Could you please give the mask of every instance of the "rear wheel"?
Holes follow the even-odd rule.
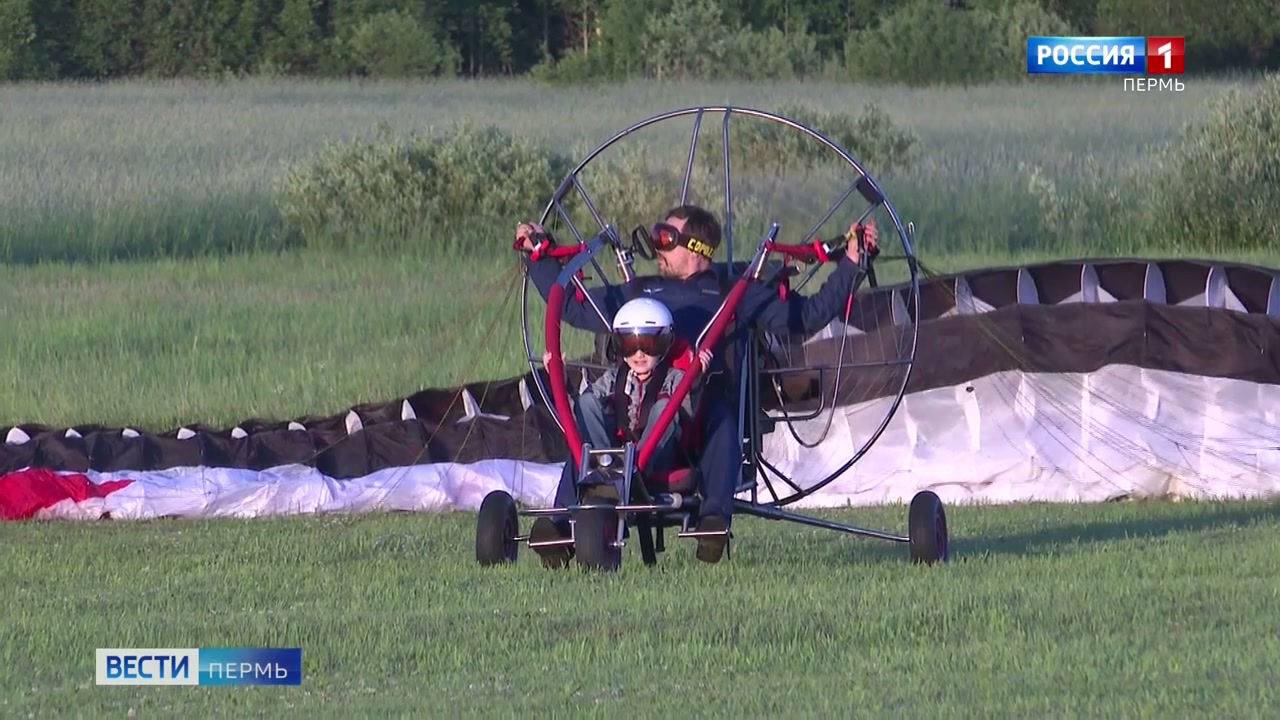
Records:
[[[940,499],[934,492],[926,490],[917,493],[910,504],[908,532],[910,556],[913,563],[931,565],[937,562],[949,562],[949,540],[945,510]]]
[[[614,544],[618,539],[618,512],[612,508],[617,504],[615,500],[604,498],[592,498],[588,502],[602,507],[585,509],[577,512],[575,517],[574,538],[575,557],[582,569],[614,572],[620,568],[622,549]]]
[[[517,560],[518,550],[517,538],[519,533],[517,508],[514,498],[504,490],[493,490],[483,499],[478,513],[476,535],[476,559],[483,567],[505,563],[513,563]]]

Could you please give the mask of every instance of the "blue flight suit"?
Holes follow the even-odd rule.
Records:
[[[741,479],[742,450],[736,437],[741,365],[742,337],[724,337],[715,349],[702,398],[704,418],[703,435],[704,447],[698,462],[703,484],[700,516],[719,515],[728,521],[732,514],[736,487]],[[866,275],[855,261],[840,252],[835,269],[817,292],[806,297],[792,291],[784,301],[775,290],[755,281],[749,285],[736,310],[736,333],[748,326],[779,335],[812,335],[842,315],[851,292]],[[645,294],[663,302],[672,313],[676,335],[692,344],[705,329],[724,299],[724,290],[737,278],[728,278],[728,285],[714,268],[683,280],[659,276],[635,278]],[[612,332],[589,302],[576,300],[576,286],[568,287],[561,322],[598,335]],[[590,287],[591,298],[610,322],[618,309],[636,293],[636,288],[627,286]],[[550,257],[535,261],[525,257],[530,279],[546,301],[562,269],[558,260]],[[555,500],[557,507],[572,505],[578,500],[574,479],[575,462],[569,461],[561,478]],[[724,349],[730,341],[737,343],[735,368],[726,368]]]

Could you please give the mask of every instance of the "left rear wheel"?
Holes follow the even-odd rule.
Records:
[[[478,513],[476,533],[476,560],[483,566],[489,566],[516,562],[518,554],[518,544],[519,526],[516,502],[510,494],[503,490],[493,490],[483,499]]]

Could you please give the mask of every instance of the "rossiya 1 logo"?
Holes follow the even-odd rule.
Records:
[[[1147,37],[1147,60],[1146,75],[1183,75],[1185,64],[1185,37]]]
[[[1181,78],[1185,71],[1185,38],[1172,36],[1076,37],[1047,36],[1030,36],[1027,41],[1027,71],[1029,75],[1126,75],[1123,88],[1127,91],[1182,91],[1186,88]]]

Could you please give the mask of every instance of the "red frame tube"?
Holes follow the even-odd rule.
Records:
[[[637,459],[637,469],[643,471],[656,450],[657,442],[679,411],[683,401],[690,391],[694,383],[702,375],[702,365],[695,359],[690,368],[685,374],[661,413],[653,431],[640,447]],[[695,354],[715,346],[720,340],[748,286],[753,281],[748,277],[743,277],[738,279],[723,303],[721,311],[705,334],[702,344],[695,350]]]
[[[583,250],[586,246],[582,244],[577,245],[563,246],[557,246],[551,247],[537,254],[533,259],[536,260],[548,257],[555,258],[568,258],[574,256]]]
[[[766,243],[766,251],[780,254],[808,264],[819,262],[825,263],[830,261],[829,253],[834,252],[835,249],[819,240],[806,245],[795,245],[783,244],[770,241]]]
[[[561,344],[561,334],[560,327],[564,301],[565,287],[558,282],[553,284],[548,295],[545,333],[545,343],[551,357],[547,367],[555,409],[560,420],[570,452],[571,461],[579,467],[583,442],[576,424],[576,419],[569,402]]]

